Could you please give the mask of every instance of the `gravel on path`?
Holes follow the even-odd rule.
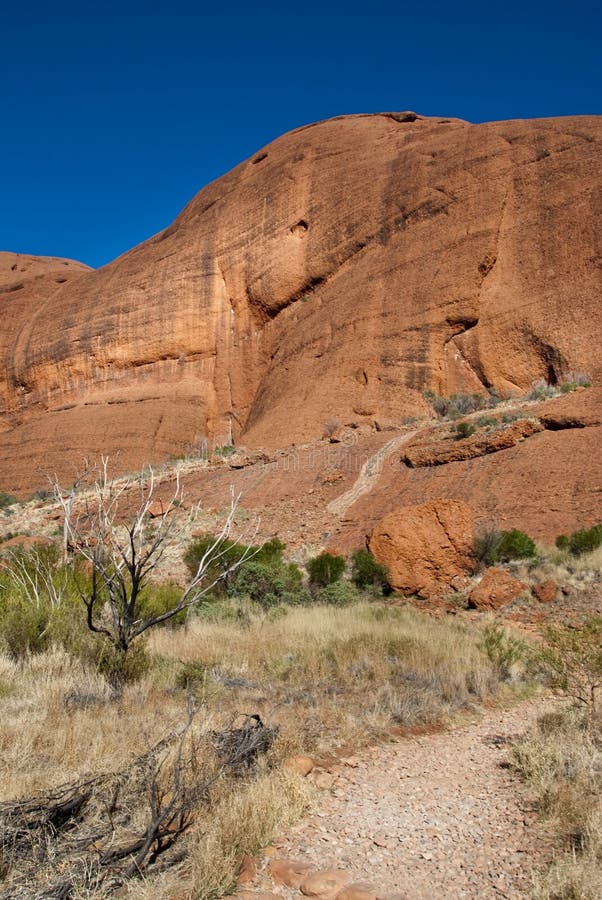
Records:
[[[334,867],[348,871],[356,881],[366,881],[378,886],[378,896],[394,895],[416,900],[436,898],[516,898],[528,896],[533,871],[543,863],[545,855],[541,829],[534,827],[533,799],[508,762],[510,744],[551,702],[538,700],[528,701],[509,709],[496,709],[448,731],[381,744],[353,757],[338,767],[330,791],[325,791],[314,814],[289,830],[276,844],[278,856],[304,860],[315,869]],[[299,896],[277,889],[280,896]]]

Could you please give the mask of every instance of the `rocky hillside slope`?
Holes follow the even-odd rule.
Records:
[[[96,272],[71,262],[0,254],[0,298],[3,326],[0,336],[0,488],[22,495],[41,485],[46,470],[68,479],[82,455],[108,452],[123,471],[193,451],[203,443],[226,444],[231,430],[238,445],[269,450],[319,440],[331,419],[367,434],[427,413],[423,391],[522,392],[539,376],[553,383],[567,370],[586,370],[598,384],[602,375],[601,308],[602,118],[582,117],[478,124],[399,113],[342,117],[290,132],[200,192],[166,230]],[[551,491],[562,474],[553,463],[561,438],[547,433],[530,438],[545,453],[539,464],[552,470]],[[483,469],[474,461],[411,471],[420,485],[462,464],[478,479]],[[573,468],[591,469],[591,448],[572,431],[570,455]]]

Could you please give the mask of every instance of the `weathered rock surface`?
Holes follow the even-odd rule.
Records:
[[[314,767],[314,760],[310,757],[301,755],[299,756],[289,757],[284,761],[283,766],[289,770],[294,772],[304,777],[305,777],[311,773]]]
[[[490,609],[495,610],[508,605],[526,590],[526,585],[513,577],[503,569],[496,567],[491,567],[486,570],[480,582],[471,592],[468,599],[469,607],[480,610]]]
[[[319,871],[308,875],[300,885],[300,890],[304,896],[315,898],[324,898],[324,900],[329,900],[336,897],[342,889],[352,881],[352,876],[344,870],[332,868]]]
[[[558,586],[557,582],[551,579],[549,579],[535,584],[532,588],[532,594],[542,603],[549,603],[554,601],[558,594]]]
[[[361,544],[363,537],[383,516],[404,504],[410,505],[438,498],[461,499],[471,507],[477,530],[493,526],[505,529],[520,528],[538,540],[553,543],[557,535],[593,525],[600,520],[602,488],[602,425],[596,423],[602,409],[602,387],[593,388],[526,408],[541,420],[545,414],[551,417],[570,416],[582,422],[584,426],[557,430],[548,429],[499,452],[446,465],[411,468],[393,457],[382,468],[382,473],[369,495],[363,496],[347,511],[348,522],[331,542],[332,549],[339,552],[352,550]]]
[[[471,555],[474,537],[473,523],[470,509],[464,502],[451,500],[437,500],[426,504],[401,508],[383,518],[373,531],[369,542],[370,548],[376,559],[388,567],[392,587],[403,593],[414,593],[424,597],[435,596],[449,590],[452,580],[472,570],[474,565]]]
[[[301,884],[312,870],[312,866],[304,861],[287,859],[272,859],[268,865],[269,873],[276,884],[280,884],[292,888],[299,889]]]
[[[457,440],[452,436],[442,440],[436,440],[431,443],[419,441],[403,450],[402,461],[408,466],[417,467],[443,465],[452,462],[474,459],[492,453],[507,449],[543,430],[545,426],[535,419],[523,419],[498,430],[486,433],[477,433],[465,439]]]
[[[119,453],[119,466],[126,471],[188,451],[204,442],[225,443],[230,431],[246,446],[273,448],[320,438],[326,422],[384,427],[427,410],[422,391],[522,391],[538,376],[553,380],[569,369],[588,371],[596,383],[602,375],[599,226],[602,210],[601,117],[585,117],[479,124],[402,114],[342,117],[290,132],[200,192],[169,228],[95,273],[75,264],[3,255],[2,334],[0,338],[0,468],[3,489],[25,494],[44,482],[40,470],[70,477],[82,454]],[[11,267],[28,264],[33,281]],[[63,282],[56,266],[73,273]]]
[[[336,900],[378,900],[376,889],[373,885],[367,882],[353,882],[343,889],[337,896]]]

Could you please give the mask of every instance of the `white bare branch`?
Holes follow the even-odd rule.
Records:
[[[231,491],[230,505],[223,525],[204,553],[194,574],[174,604],[163,613],[145,617],[140,606],[141,593],[160,562],[169,544],[181,538],[199,510],[197,505],[186,519],[181,508],[184,497],[178,472],[173,490],[165,503],[157,497],[155,473],[151,467],[148,476],[112,481],[109,476],[109,459],[102,456],[99,466],[90,466],[86,461],[83,472],[68,490],[61,488],[56,479],[51,480],[54,493],[64,513],[64,551],[86,560],[92,568],[91,587],[81,593],[86,606],[88,627],[109,639],[124,654],[134,639],[149,629],[196,605],[222,581],[243,564],[256,550],[248,546],[233,564],[222,564],[220,575],[209,578],[207,573],[215,571],[215,563],[225,559],[241,496]],[[248,534],[238,537],[248,544],[255,540],[259,526],[258,519]],[[85,483],[89,488],[78,497],[76,492]]]

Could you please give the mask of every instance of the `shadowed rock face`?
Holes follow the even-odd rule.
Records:
[[[225,442],[231,427],[239,443],[273,448],[320,437],[325,421],[386,425],[426,410],[422,391],[524,390],[537,376],[553,381],[565,370],[583,370],[600,379],[601,304],[602,118],[586,117],[476,124],[401,114],[342,117],[290,132],[200,192],[169,228],[96,272],[74,263],[0,254],[0,301],[2,308],[0,399],[0,465],[3,489],[23,491],[41,483],[40,468],[69,473],[83,453],[120,452],[118,467],[128,469],[189,450],[199,441]],[[15,273],[14,262],[29,270]]]

